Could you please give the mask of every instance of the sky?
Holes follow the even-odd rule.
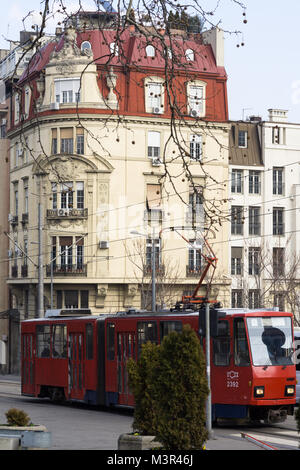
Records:
[[[222,21],[219,25],[224,31],[225,47],[225,66],[228,77],[228,95],[229,117],[232,120],[246,119],[249,115],[257,115],[268,120],[268,108],[275,108],[288,110],[288,122],[300,122],[300,30],[299,26],[300,10],[300,0],[244,0],[243,4],[247,9],[241,8],[239,0],[198,0],[199,4],[203,5],[207,11],[212,11],[219,4],[212,21]],[[31,30],[31,25],[39,21],[40,17],[39,13],[42,9],[44,2],[37,0],[11,0],[5,9],[1,7],[0,24],[0,48],[10,48],[7,39],[18,40],[20,30],[25,29],[22,20],[29,12],[33,12],[25,21],[26,30]],[[54,33],[55,27],[60,18],[56,18],[50,21],[47,31]],[[94,0],[80,0],[83,6],[93,10]],[[65,0],[64,5],[77,7],[78,0]],[[0,0],[0,5],[4,4],[4,0]],[[242,32],[234,35],[234,31]]]

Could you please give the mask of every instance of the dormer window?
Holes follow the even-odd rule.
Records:
[[[110,46],[110,53],[114,55],[114,56],[118,56],[119,54],[119,48],[117,44],[115,43],[111,43]]]
[[[199,81],[195,81],[191,82],[188,82],[187,87],[188,109],[188,114],[192,117],[196,118],[200,117],[204,117],[206,113],[205,99],[206,93],[206,83]]]
[[[155,57],[155,49],[152,45],[148,45],[146,48],[146,53],[147,57]]]
[[[194,61],[194,51],[191,49],[187,49],[185,52],[186,60],[189,61]]]
[[[164,80],[160,77],[147,77],[145,80],[145,107],[147,113],[160,114],[164,113]]]
[[[55,94],[56,102],[65,104],[68,103],[76,103],[80,102],[80,78],[71,78],[69,79],[59,79],[55,80]]]
[[[90,42],[88,41],[83,41],[81,45],[81,51],[88,54],[91,51],[92,47]]]

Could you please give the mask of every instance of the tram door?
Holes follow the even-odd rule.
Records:
[[[69,354],[68,358],[69,360],[69,394],[71,398],[79,399],[83,399],[84,395],[84,362],[83,333],[69,333]]]
[[[34,388],[34,375],[35,371],[34,364],[34,334],[22,334],[22,347],[23,349],[22,354],[23,358],[22,363],[22,393],[27,394],[33,395],[35,391]]]
[[[134,405],[134,400],[133,395],[129,392],[128,379],[127,362],[129,358],[135,358],[136,354],[136,349],[135,336],[134,332],[119,332],[117,335],[117,366],[118,384],[119,404],[128,405]]]

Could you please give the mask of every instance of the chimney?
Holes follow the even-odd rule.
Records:
[[[288,114],[288,110],[274,109],[268,109],[269,115],[269,121],[272,122],[286,122],[287,120]]]
[[[213,50],[217,66],[224,67],[224,35],[223,30],[222,30],[217,27],[215,27],[210,30],[202,33],[203,42],[206,44],[210,44]]]

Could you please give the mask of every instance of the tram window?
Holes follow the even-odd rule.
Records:
[[[110,360],[114,360],[115,358],[115,324],[113,323],[108,323],[106,328],[107,336],[107,359]]]
[[[149,322],[145,321],[147,322],[138,322],[137,328],[138,332],[138,353],[140,353],[143,344],[144,344],[149,341],[153,343],[157,344],[158,340],[157,333],[157,324],[158,323],[149,321]]]
[[[67,329],[66,325],[53,325],[52,330],[52,358],[66,358],[67,356]]]
[[[228,366],[230,362],[230,338],[229,325],[228,321],[220,320],[217,324],[217,334],[213,341],[213,361],[216,366]]]
[[[89,359],[93,359],[93,325],[89,323],[89,324],[86,325],[86,359],[91,360]]]
[[[247,339],[245,326],[243,318],[236,318],[234,321],[234,357],[235,365],[240,366],[246,366],[250,365],[250,361],[248,343]]]
[[[182,331],[182,322],[180,321],[161,321],[160,324],[160,340],[162,341],[163,337],[167,335],[173,331],[180,332]]]
[[[37,353],[37,357],[42,358],[50,358],[50,325],[37,325],[36,328],[36,333]]]

